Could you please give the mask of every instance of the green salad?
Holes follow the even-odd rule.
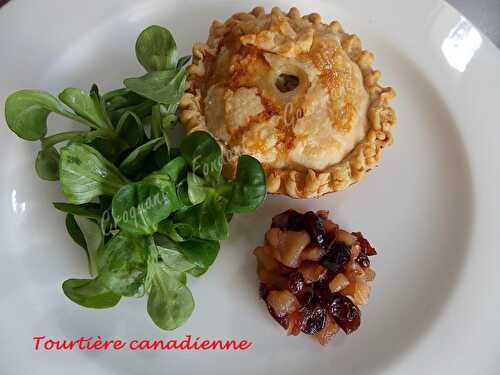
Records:
[[[222,175],[223,157],[220,147],[208,133],[196,132],[184,137],[178,147],[173,147],[168,135],[178,122],[178,103],[185,90],[186,68],[191,56],[179,57],[175,41],[168,30],[159,26],[150,26],[139,35],[135,48],[137,59],[147,72],[143,76],[124,79],[124,87],[101,95],[95,83],[89,93],[77,88],[66,88],[57,98],[44,91],[22,90],[11,94],[6,101],[5,114],[8,127],[20,138],[30,141],[40,141],[41,147],[35,162],[36,173],[44,180],[58,181],[68,202],[53,202],[54,208],[66,214],[66,229],[71,237],[85,252],[88,260],[90,277],[86,279],[67,279],[62,286],[65,295],[74,302],[87,308],[109,308],[117,305],[122,297],[140,297],[147,295],[147,311],[154,323],[162,329],[171,330],[181,326],[190,316],[194,308],[194,299],[187,285],[187,276],[201,277],[213,263],[219,251],[219,241],[229,239],[229,222],[233,214],[251,212],[261,205],[266,195],[265,174],[258,160],[246,155],[240,157],[235,178],[230,180]],[[85,130],[72,130],[47,136],[47,119],[52,112],[86,126]],[[97,239],[97,246],[91,246],[88,236],[89,229]]]

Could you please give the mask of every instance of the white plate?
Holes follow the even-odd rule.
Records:
[[[395,104],[399,119],[394,145],[384,153],[381,166],[360,183],[345,191],[317,200],[294,200],[272,197],[255,214],[238,216],[232,224],[232,239],[225,242],[214,267],[200,280],[189,280],[197,303],[189,323],[172,333],[158,330],[146,315],[144,300],[125,299],[114,309],[102,311],[85,310],[65,299],[60,286],[64,278],[86,275],[85,258],[64,232],[63,216],[51,208],[51,202],[63,199],[56,184],[38,180],[32,166],[37,146],[17,139],[5,126],[1,127],[0,147],[2,154],[0,205],[2,253],[0,260],[1,303],[0,354],[1,374],[158,374],[162,373],[251,374],[431,374],[499,374],[498,347],[500,296],[499,248],[500,202],[498,191],[500,176],[498,109],[500,102],[500,52],[457,12],[441,1],[352,0],[276,2],[261,1],[268,9],[275,4],[287,9],[294,4],[304,12],[319,11],[325,20],[339,19],[348,31],[357,33],[376,57],[376,66],[383,71],[383,83],[394,87],[399,94]],[[0,95],[2,104],[8,93],[21,88],[41,88],[56,93],[66,86],[87,87],[95,81],[105,90],[120,86],[122,78],[142,72],[133,54],[134,39],[145,26],[155,23],[169,26],[183,51],[188,53],[192,42],[205,39],[210,22],[253,7],[250,1],[75,1],[56,0],[40,2],[15,0],[0,10]],[[291,206],[301,209],[331,208],[335,220],[350,230],[362,230],[380,252],[374,263],[378,274],[369,306],[363,308],[362,328],[350,337],[339,337],[325,349],[306,337],[286,337],[258,299],[254,260],[251,251],[260,241],[272,215]],[[254,342],[247,352],[34,352],[32,337],[39,335],[60,339],[100,335],[105,338],[181,338],[186,334],[211,338],[243,338]],[[63,122],[54,118],[55,128]]]

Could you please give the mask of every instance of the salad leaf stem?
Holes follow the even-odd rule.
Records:
[[[41,141],[43,150],[44,149],[49,148],[55,145],[56,144],[66,141],[74,139],[77,135],[78,136],[89,133],[85,131],[67,131],[69,132],[64,132],[55,134],[51,136],[43,138]]]

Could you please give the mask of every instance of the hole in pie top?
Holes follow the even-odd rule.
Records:
[[[284,93],[292,91],[298,87],[299,83],[299,79],[297,76],[289,74],[281,73],[276,80],[276,86],[278,90]]]

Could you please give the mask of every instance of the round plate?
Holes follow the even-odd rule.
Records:
[[[302,374],[306,373],[365,374],[499,374],[498,346],[500,295],[500,273],[497,265],[498,243],[495,235],[500,224],[500,200],[497,192],[500,179],[498,108],[500,101],[500,52],[460,14],[440,0],[425,0],[416,2],[344,0],[262,2],[267,8],[296,6],[304,13],[319,12],[325,21],[339,20],[348,32],[356,33],[376,56],[376,65],[383,73],[383,84],[393,86],[399,94],[394,105],[399,118],[394,145],[384,153],[380,167],[358,184],[343,192],[310,201],[271,196],[255,214],[238,216],[231,225],[231,240],[224,242],[215,266],[200,280],[189,280],[197,305],[188,323],[174,332],[162,332],[148,319],[144,300],[125,299],[114,310],[83,310],[64,297],[60,284],[68,277],[86,276],[86,260],[64,231],[63,215],[52,209],[51,202],[64,199],[57,184],[37,180],[33,166],[37,145],[17,139],[5,126],[1,127],[0,147],[2,154],[0,205],[2,250],[0,276],[2,288],[0,330],[2,374],[66,374],[70,368],[73,375],[186,373],[225,374]],[[205,40],[212,19],[224,20],[234,12],[252,9],[251,1],[177,1],[89,0],[84,2],[15,0],[0,10],[0,46],[2,53],[0,72],[0,103],[12,91],[24,88],[38,88],[56,93],[69,86],[87,88],[95,81],[103,91],[121,86],[123,78],[142,73],[132,49],[138,33],[149,24],[163,24],[171,30],[183,52],[189,53],[191,43]],[[290,338],[269,316],[258,296],[253,248],[260,243],[273,215],[289,207],[300,209],[330,209],[336,222],[352,231],[361,230],[380,252],[373,262],[377,275],[369,305],[362,309],[363,321],[360,330],[348,337],[339,334],[325,349],[305,335]],[[245,352],[201,351],[100,351],[34,351],[33,335],[55,339],[72,339],[87,336],[128,340],[135,338],[182,338],[186,335],[214,339],[247,339],[254,344]],[[74,125],[51,117],[51,130]]]

